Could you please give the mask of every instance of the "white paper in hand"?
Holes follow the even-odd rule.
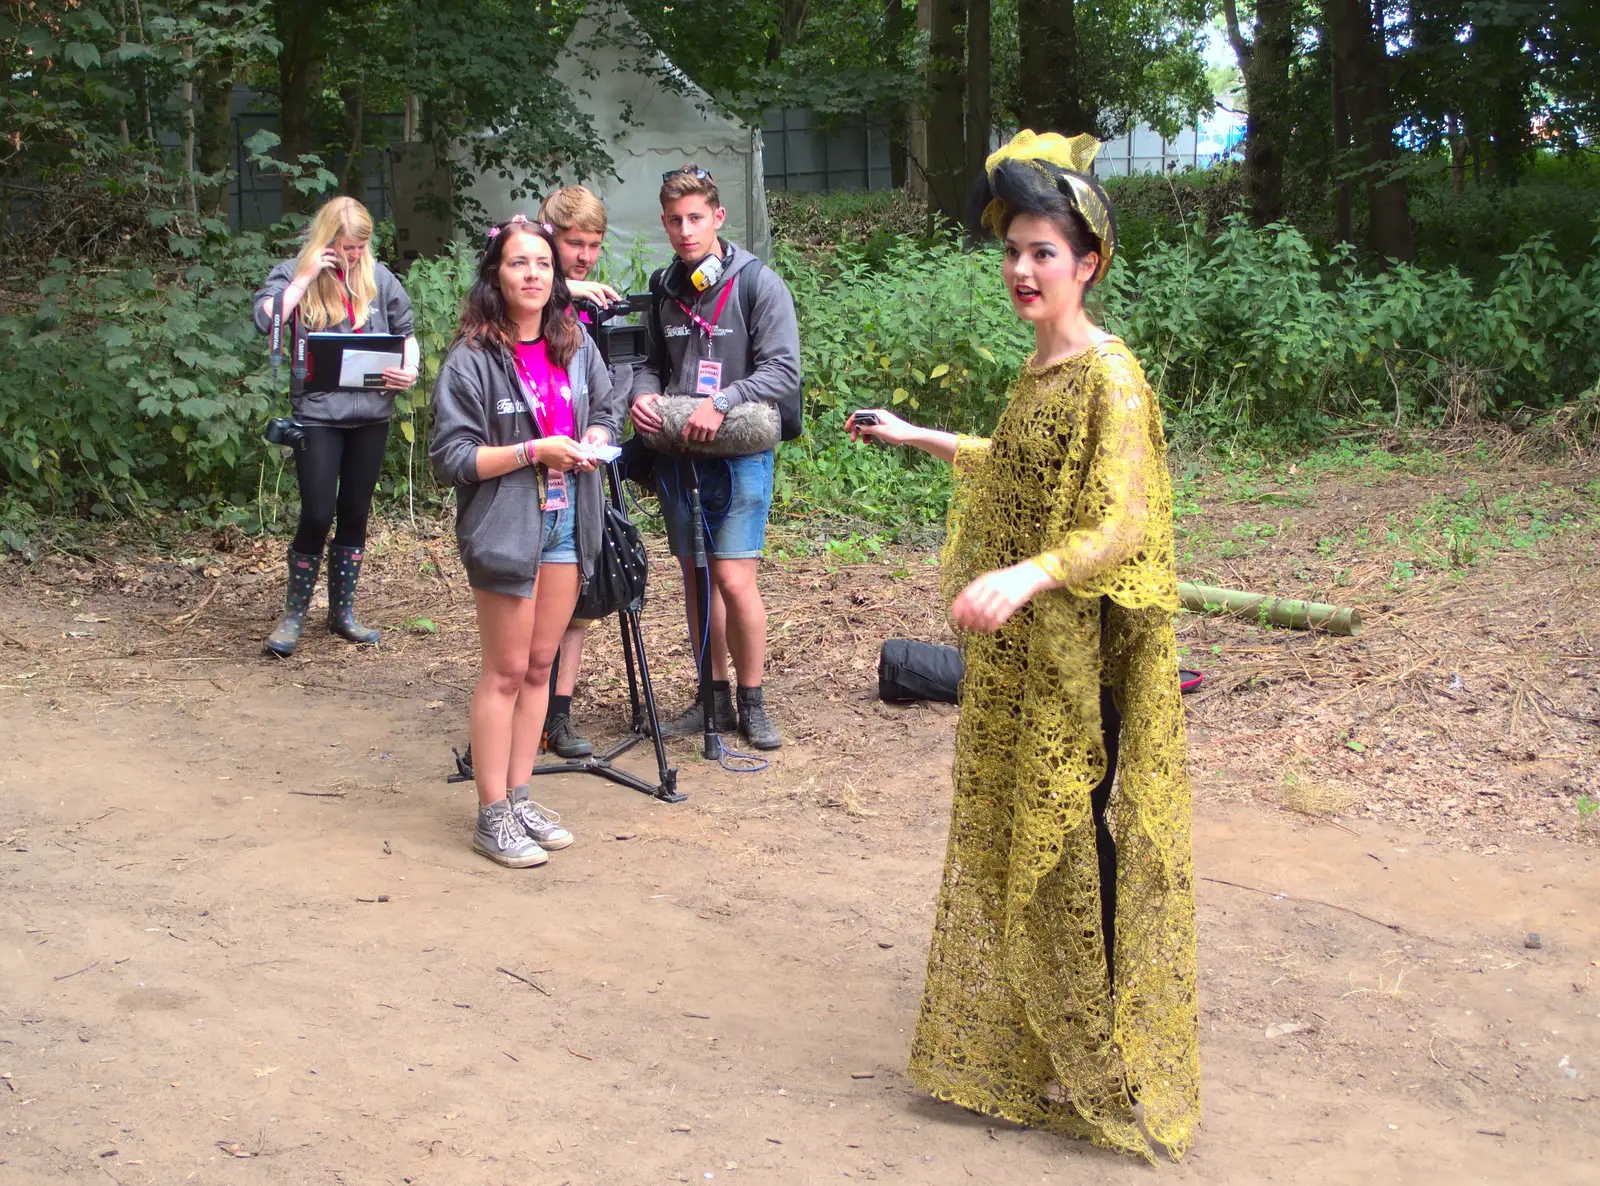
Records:
[[[393,368],[400,368],[403,364],[403,354],[391,352],[347,349],[340,355],[340,371],[339,386],[346,389],[379,388],[384,387],[383,370]]]
[[[590,455],[602,462],[608,463],[617,460],[621,455],[622,451],[620,447],[612,445],[589,444],[585,446]]]

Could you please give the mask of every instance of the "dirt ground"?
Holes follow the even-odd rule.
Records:
[[[1367,631],[1353,640],[1185,616],[1179,629],[1207,683],[1189,699],[1202,969],[1204,1127],[1183,1163],[1156,1169],[926,1100],[903,1077],[947,827],[953,709],[885,707],[874,698],[877,647],[886,636],[944,637],[930,555],[892,548],[862,564],[820,554],[769,567],[772,699],[791,740],[766,772],[734,775],[673,746],[687,802],[670,806],[593,778],[558,776],[535,785],[580,839],[539,870],[501,871],[470,852],[471,790],[445,783],[475,672],[471,612],[448,539],[394,529],[373,541],[364,616],[387,629],[381,647],[357,651],[314,628],[292,662],[258,653],[283,588],[272,546],[221,536],[158,552],[127,537],[0,563],[0,1176],[9,1183],[805,1183],[882,1180],[932,1184],[1167,1180],[1198,1183],[1600,1182],[1600,829],[1592,815],[1600,708],[1600,584],[1595,575],[1594,468],[1455,459],[1428,473],[1337,474],[1246,482],[1208,472],[1184,518],[1186,577],[1333,598],[1367,611]],[[678,706],[688,675],[678,598],[658,579],[646,625],[664,701]],[[620,730],[623,688],[610,631],[596,637],[578,712],[591,734]],[[1456,521],[1472,490],[1485,493],[1481,556]],[[1429,524],[1441,514],[1454,523],[1449,562],[1427,568]]]

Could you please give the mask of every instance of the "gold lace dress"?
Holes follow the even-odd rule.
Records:
[[[942,1100],[1154,1160],[1133,1113],[1136,1099],[1149,1133],[1176,1157],[1190,1144],[1199,1116],[1198,1013],[1189,790],[1172,613],[1178,609],[1170,486],[1159,405],[1131,351],[1115,338],[1047,368],[1024,367],[992,439],[961,437],[943,575],[950,598],[979,574],[1033,558],[1063,585],[1032,598],[996,635],[963,635],[965,671],[955,759],[953,816],[924,995],[908,1071],[914,1082]],[[1090,793],[1107,771],[1100,698],[1103,684],[1111,690],[1123,719],[1118,778],[1106,818],[1117,847],[1114,984],[1108,978]]]

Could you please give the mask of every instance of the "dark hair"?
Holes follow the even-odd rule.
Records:
[[[1003,212],[994,230],[1002,240],[1017,216],[1031,215],[1045,218],[1057,229],[1076,258],[1080,260],[1092,254],[1103,262],[1106,254],[1103,245],[1090,228],[1086,219],[1062,190],[1048,169],[1027,161],[1008,161],[999,165],[991,175],[981,175],[973,185],[968,201],[967,222],[970,235],[975,240],[989,233],[983,222],[984,215],[994,201],[1003,202]],[[1114,233],[1114,217],[1108,201],[1106,206]],[[1084,286],[1086,291],[1097,281],[1093,278]]]
[[[565,368],[576,354],[585,331],[572,309],[571,296],[552,234],[543,225],[516,218],[497,225],[491,230],[489,242],[480,260],[477,273],[465,299],[454,340],[467,342],[477,350],[500,347],[511,351],[518,340],[518,327],[510,316],[500,287],[498,274],[507,243],[515,234],[526,234],[543,240],[550,249],[553,272],[550,296],[543,311],[542,334],[549,359],[554,366]]]

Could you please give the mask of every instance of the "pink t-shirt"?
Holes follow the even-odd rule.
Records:
[[[543,338],[533,343],[519,342],[515,348],[519,374],[524,385],[524,392],[534,407],[539,430],[544,437],[565,436],[577,439],[570,381],[565,370],[551,365]]]

